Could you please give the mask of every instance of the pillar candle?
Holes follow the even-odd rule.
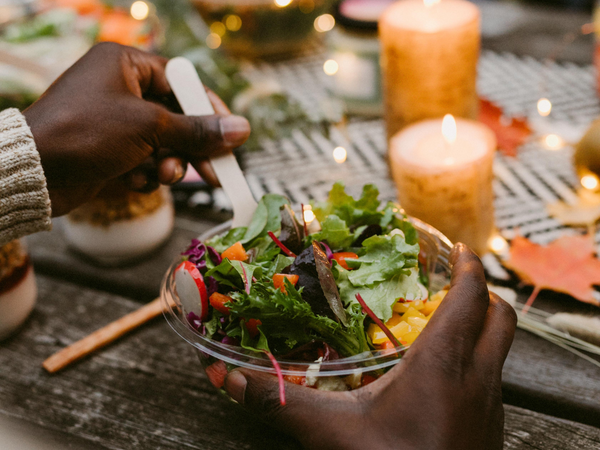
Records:
[[[464,119],[453,120],[452,115],[446,118],[427,120],[409,126],[395,135],[390,142],[390,161],[392,174],[398,190],[398,198],[406,213],[427,222],[445,234],[452,242],[464,242],[480,255],[487,251],[489,239],[494,229],[494,216],[492,182],[493,176],[492,167],[496,144],[495,134],[482,123]]]
[[[433,0],[401,0],[388,7],[380,17],[379,28],[382,50],[382,70],[384,86],[385,110],[388,138],[410,123],[429,118],[441,117],[445,114],[474,119],[477,113],[476,70],[480,46],[480,14],[476,5],[464,0],[442,0],[437,3]]]

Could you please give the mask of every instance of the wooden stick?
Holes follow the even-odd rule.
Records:
[[[43,367],[50,373],[54,373],[64,368],[70,364],[116,340],[125,334],[154,318],[162,313],[162,303],[160,297],[151,302],[96,331],[84,338],[74,343],[51,356],[43,362]]]

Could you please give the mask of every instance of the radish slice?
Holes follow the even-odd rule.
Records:
[[[194,264],[188,261],[184,261],[177,268],[175,272],[175,282],[178,295],[186,313],[193,312],[200,317],[201,321],[205,321],[208,317],[208,296],[206,287],[202,275]]]

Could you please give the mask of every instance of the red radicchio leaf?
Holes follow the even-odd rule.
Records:
[[[313,242],[313,250],[316,268],[320,284],[326,299],[331,309],[343,325],[348,326],[348,319],[342,303],[338,288],[335,282],[329,260],[326,255],[317,242]]]

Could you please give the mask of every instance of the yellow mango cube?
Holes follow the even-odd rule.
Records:
[[[406,321],[402,321],[399,315],[393,315],[391,319],[386,322],[386,324],[392,333],[396,338],[401,339],[404,334],[411,331],[411,327]],[[389,339],[383,330],[376,324],[373,323],[369,325],[367,332],[370,339],[373,344],[377,345],[381,344]]]
[[[402,315],[402,321],[406,321],[411,317],[418,317],[424,319],[425,319],[425,315],[423,314],[415,308],[411,307],[409,307],[407,311]]]
[[[423,329],[427,324],[428,323],[428,319],[419,317],[409,317],[406,321],[406,323],[410,326],[412,330],[410,331],[422,331]]]
[[[406,344],[412,344],[416,339],[419,336],[420,332],[418,331],[412,331],[405,334],[404,335],[402,339]]]
[[[421,313],[425,315],[425,316],[429,316],[431,314],[438,308],[442,301],[442,299],[438,299],[440,300],[426,302],[422,310],[421,308]]]
[[[406,301],[402,303],[398,302],[396,302],[393,306],[393,311],[402,314],[406,312],[410,307],[412,307],[417,310],[421,310],[424,306],[425,302],[422,300],[417,300],[413,301]]]
[[[434,301],[443,300],[448,292],[448,291],[444,289],[439,291],[433,295],[431,296],[430,301]]]

